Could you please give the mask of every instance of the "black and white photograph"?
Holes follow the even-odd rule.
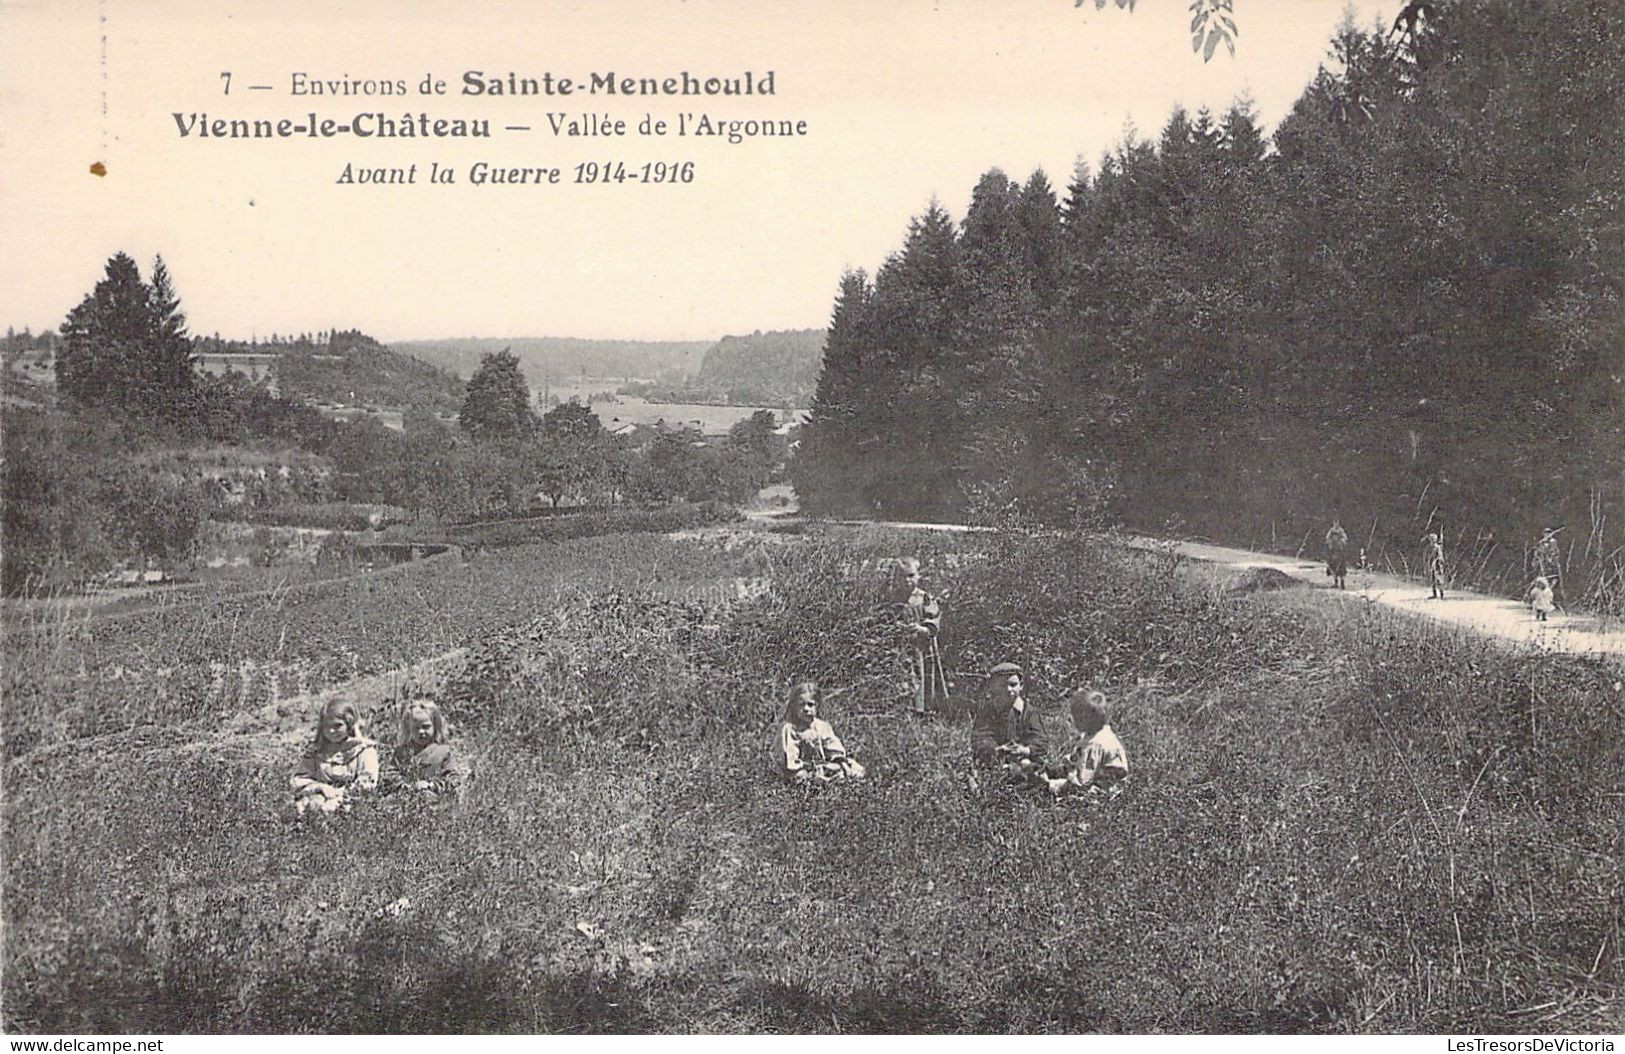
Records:
[[[1077,1035],[1154,1050],[1231,1036],[1394,1037],[1426,1050],[1613,1051],[1625,1024],[1625,7],[1616,0],[325,0],[0,0],[0,749],[0,1028],[19,1050],[189,1051],[196,1037],[392,1036],[412,1050],[533,1035]]]

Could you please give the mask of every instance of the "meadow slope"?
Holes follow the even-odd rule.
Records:
[[[53,666],[16,670],[17,635],[8,632],[3,1018],[10,1031],[1022,1031],[1549,1032],[1615,1030],[1625,1021],[1625,670],[1611,662],[1511,650],[1362,605],[1329,605],[1306,589],[1256,590],[1260,580],[1084,539],[835,528],[591,539],[490,552],[429,581],[400,575],[371,598],[314,599],[279,616],[235,612],[242,638],[207,637],[220,662],[306,652],[327,663],[319,640],[341,630],[357,662],[309,691],[161,703],[151,691],[155,658],[198,626],[177,616],[149,623],[142,655],[86,626]],[[1135,769],[1125,794],[1106,805],[1058,805],[967,777],[965,719],[904,714],[889,643],[893,614],[876,600],[876,561],[917,550],[946,599],[949,665],[968,673],[1010,656],[1028,665],[1034,698],[1094,684],[1109,693]],[[478,774],[455,805],[425,812],[388,798],[320,823],[293,819],[284,792],[303,718],[331,692],[350,692],[381,719],[406,681],[442,697]],[[873,778],[812,793],[773,785],[762,759],[787,684],[807,676],[827,685],[833,721]],[[101,722],[77,719],[75,688],[92,682]]]

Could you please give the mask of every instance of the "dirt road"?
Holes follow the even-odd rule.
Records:
[[[1387,574],[1350,569],[1345,590],[1334,589],[1319,560],[1308,560],[1193,542],[1178,542],[1175,550],[1189,559],[1244,569],[1267,568],[1275,570],[1332,595],[1379,604],[1416,617],[1465,629],[1508,642],[1563,653],[1617,657],[1625,656],[1625,625],[1616,622],[1609,626],[1595,617],[1553,612],[1546,623],[1537,622],[1528,608],[1518,601],[1455,589],[1448,590],[1445,600],[1432,600],[1426,583]],[[852,526],[869,525],[905,529],[958,532],[994,530],[990,528],[954,524],[883,521],[838,521]],[[1166,544],[1150,538],[1128,535],[1128,547],[1149,550]],[[794,519],[794,513],[781,510],[755,517],[765,521]]]
[[[1526,606],[1513,600],[1451,589],[1444,600],[1431,599],[1427,584],[1383,573],[1349,570],[1346,590],[1335,590],[1321,562],[1192,542],[1175,543],[1177,551],[1186,558],[1244,569],[1267,567],[1334,595],[1366,600],[1428,620],[1465,629],[1514,643],[1567,653],[1625,656],[1625,626],[1607,626],[1594,617],[1553,612],[1546,623],[1538,622]],[[1166,544],[1147,537],[1130,537],[1129,547],[1149,550]]]

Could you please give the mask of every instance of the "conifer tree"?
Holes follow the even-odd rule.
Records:
[[[860,269],[843,273],[824,347],[822,366],[807,423],[802,427],[798,454],[790,463],[790,476],[799,498],[809,511],[826,512],[839,509],[856,491],[843,476],[842,465],[849,471],[857,470],[855,425],[865,378],[865,339],[872,292],[866,274]],[[889,378],[877,375],[872,380],[884,384]]]
[[[190,390],[195,379],[192,341],[187,332],[186,315],[181,311],[179,300],[162,257],[155,258],[151,286],[151,305],[153,329],[150,367],[152,380],[173,397]]]
[[[1047,320],[1057,306],[1063,275],[1061,217],[1053,189],[1042,168],[1034,171],[1022,189],[1017,207],[1017,215],[1026,251],[1026,269],[1040,319]]]
[[[143,365],[155,331],[150,291],[142,280],[134,260],[121,251],[108,260],[103,279],[68,316],[61,329],[66,342],[57,357],[56,370],[59,390],[74,401],[87,406],[129,406],[146,388]]]

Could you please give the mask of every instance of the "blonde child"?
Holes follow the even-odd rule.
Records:
[[[841,778],[861,779],[866,774],[863,766],[850,756],[828,722],[819,717],[821,694],[815,682],[801,682],[790,690],[782,722],[775,738],[772,759],[777,772],[788,782],[827,782]]]
[[[453,757],[447,722],[438,704],[429,699],[418,699],[402,710],[397,747],[390,754],[390,770],[386,784],[389,789],[409,789],[435,795],[454,791],[468,772]]]
[[[1048,787],[1054,794],[1083,792],[1093,787],[1109,788],[1123,780],[1128,775],[1128,762],[1125,748],[1108,723],[1107,703],[1104,694],[1098,691],[1079,691],[1069,701],[1072,715],[1079,732],[1077,743],[1063,763],[1050,766],[1045,775]]]
[[[1553,587],[1546,576],[1538,576],[1534,580],[1528,592],[1527,599],[1534,612],[1537,621],[1546,622],[1549,614],[1555,607]]]
[[[377,788],[379,777],[379,758],[375,743],[361,735],[359,715],[355,703],[334,698],[323,707],[318,718],[314,741],[291,777],[290,783],[298,812],[318,811],[330,814],[346,804],[349,795],[356,792],[371,792]]]

